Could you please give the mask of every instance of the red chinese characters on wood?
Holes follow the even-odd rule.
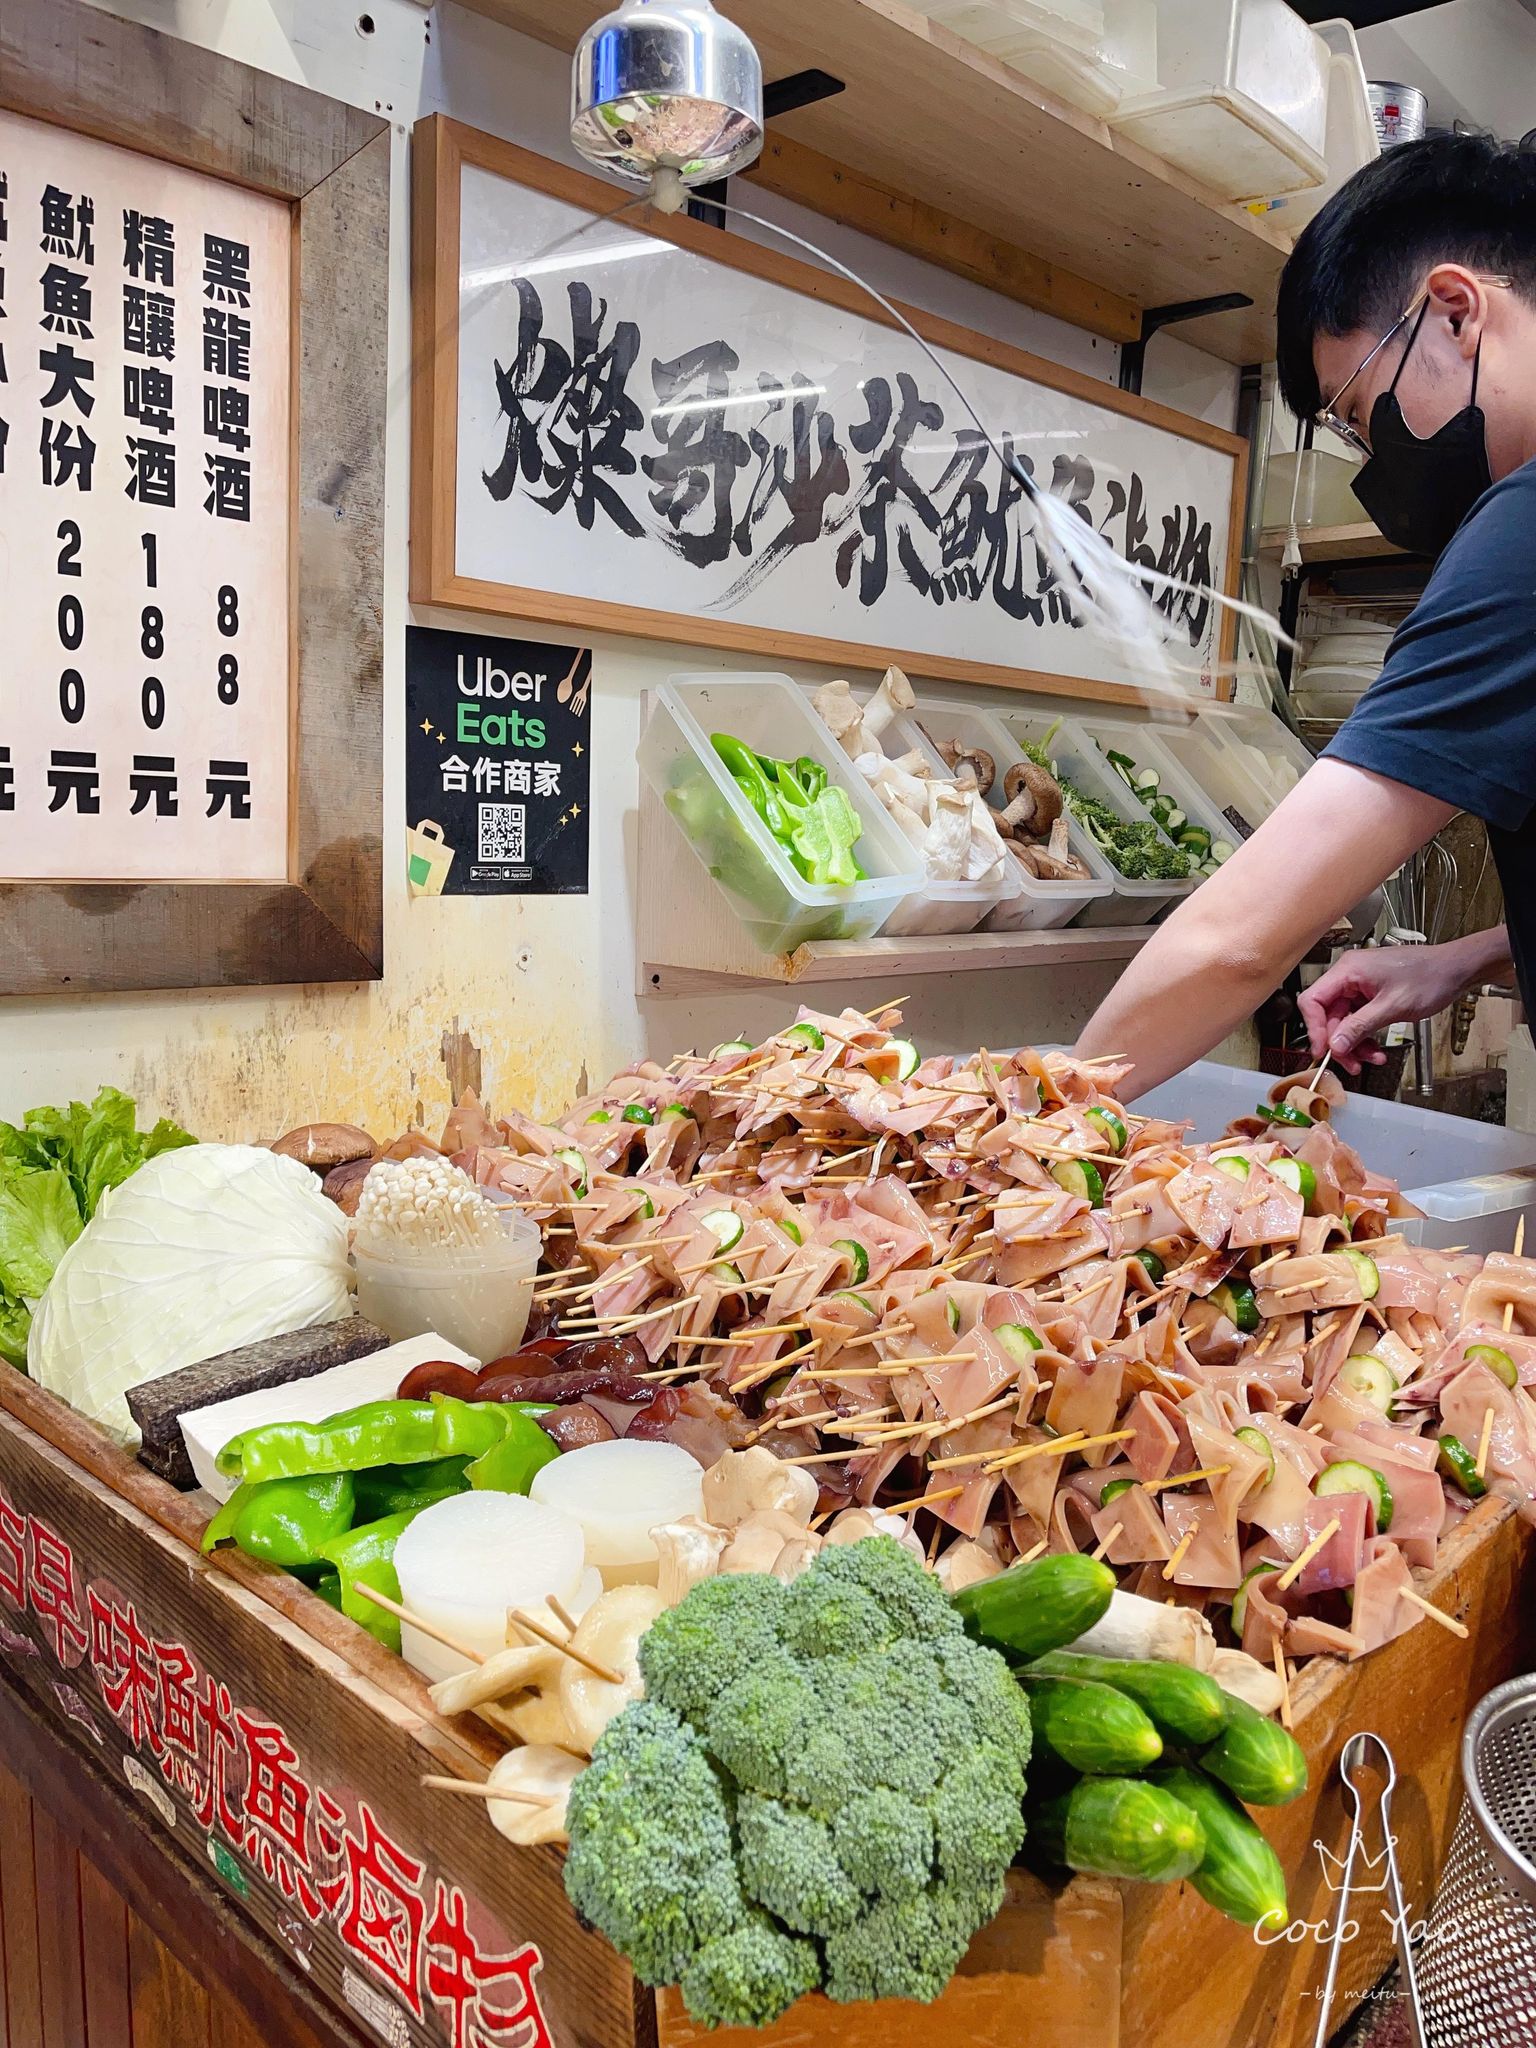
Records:
[[[129,1746],[133,1772],[152,1765],[208,1837],[211,1863],[228,1877],[215,1846],[222,1841],[280,1894],[295,1922],[330,1929],[369,1984],[385,1992],[398,2009],[401,2041],[416,2034],[447,2048],[554,2048],[537,1987],[544,1956],[534,1943],[504,1952],[474,1931],[481,1911],[392,1837],[366,1800],[349,1801],[308,1778],[300,1752],[282,1726],[245,1709],[181,1642],[159,1640],[133,1602],[105,1580],[87,1577],[69,1543],[0,1490],[0,1605],[32,1617],[60,1669],[94,1679],[97,1698]],[[72,1688],[54,1686],[78,1703],[72,1715],[102,1741],[89,1700]],[[39,1655],[36,1644],[0,1623],[0,1638],[14,1655]]]

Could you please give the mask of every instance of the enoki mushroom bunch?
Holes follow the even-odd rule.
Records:
[[[356,1240],[366,1250],[379,1255],[396,1250],[460,1249],[494,1245],[504,1237],[500,1210],[465,1173],[442,1158],[419,1157],[400,1161],[386,1160],[376,1163],[367,1174],[357,1206]]]

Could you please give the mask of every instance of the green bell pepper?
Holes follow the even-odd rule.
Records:
[[[209,1523],[200,1544],[205,1555],[222,1543],[231,1542],[248,1555],[288,1569],[320,1564],[322,1545],[349,1530],[355,1514],[354,1481],[346,1471],[299,1478],[284,1478],[242,1483]]]
[[[807,880],[817,885],[848,886],[860,878],[861,871],[851,852],[862,832],[862,822],[842,788],[828,787],[804,810],[796,814],[792,828],[791,847]]]
[[[338,1612],[342,1612],[342,1598],[339,1574],[333,1566],[322,1565],[312,1571],[300,1574],[318,1596]]]
[[[219,1451],[215,1464],[220,1473],[243,1481],[303,1477],[319,1473],[362,1470],[390,1464],[419,1464],[447,1457],[478,1458],[500,1440],[509,1425],[509,1408],[497,1403],[472,1403],[436,1394],[427,1401],[381,1400],[338,1413],[319,1424],[285,1422],[266,1425],[234,1438]]]
[[[782,840],[786,827],[783,802],[770,766],[741,741],[728,735],[716,734],[712,736],[712,745],[743,795],[776,838]]]
[[[467,1474],[471,1461],[462,1455],[413,1464],[386,1464],[356,1473],[354,1520],[365,1524],[409,1509],[424,1507],[469,1489]]]
[[[465,1478],[472,1489],[527,1494],[536,1473],[560,1454],[558,1445],[538,1423],[535,1416],[549,1412],[551,1404],[509,1404],[511,1420],[503,1438],[469,1466]]]
[[[813,801],[824,792],[828,785],[828,771],[824,765],[810,757],[799,757],[793,765],[796,779],[805,790],[809,801]]]
[[[399,1620],[356,1590],[365,1585],[399,1603],[401,1590],[393,1560],[396,1541],[420,1510],[418,1506],[350,1530],[323,1546],[321,1560],[335,1568],[339,1583],[339,1602],[341,1611],[398,1654],[401,1645]]]

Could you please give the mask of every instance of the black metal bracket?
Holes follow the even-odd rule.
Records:
[[[846,82],[814,66],[766,84],[764,90],[764,115],[767,122],[842,93]],[[708,225],[723,229],[727,221],[723,208],[728,192],[728,179],[699,187],[689,199],[686,208],[689,217]]]
[[[1147,345],[1156,333],[1165,327],[1212,314],[1244,308],[1253,305],[1251,297],[1238,291],[1145,309],[1141,316],[1141,332],[1138,339],[1121,345],[1118,382],[1122,390],[1136,394],[1141,392]]]

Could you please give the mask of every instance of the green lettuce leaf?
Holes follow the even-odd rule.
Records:
[[[0,1123],[0,1159],[37,1169],[61,1168],[69,1176],[82,1217],[89,1220],[106,1192],[122,1183],[149,1157],[196,1141],[169,1119],[161,1119],[149,1133],[137,1132],[134,1100],[119,1089],[104,1084],[89,1105],[73,1101],[65,1108],[46,1106],[26,1112],[22,1128]]]
[[[197,1143],[195,1137],[168,1118],[161,1118],[143,1139],[144,1156],[146,1160],[166,1151],[177,1149]]]
[[[8,1161],[0,1163],[0,1290],[11,1297],[40,1298],[67,1247],[79,1236],[84,1224],[69,1174],[61,1167],[32,1171]]]
[[[26,1303],[9,1298],[0,1290],[0,1359],[25,1371],[27,1351],[27,1339],[31,1321],[31,1311]]]

